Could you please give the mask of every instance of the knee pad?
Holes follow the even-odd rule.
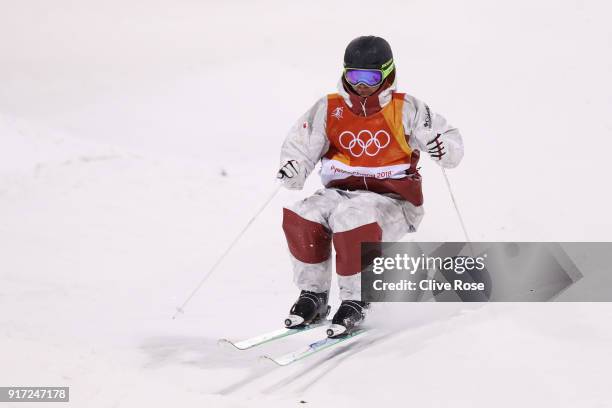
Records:
[[[333,234],[333,243],[336,250],[336,272],[341,276],[350,276],[361,272],[361,265],[362,261],[361,250],[361,242],[381,242],[382,238],[382,230],[378,223],[374,222],[346,231]],[[378,256],[376,253],[366,254],[369,257]],[[370,262],[369,258],[366,262]]]
[[[290,252],[295,258],[302,262],[310,264],[317,264],[329,259],[331,252],[331,235],[328,229],[319,223],[307,220],[291,210],[283,208],[283,222],[282,226],[285,234]]]

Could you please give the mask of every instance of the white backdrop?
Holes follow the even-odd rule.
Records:
[[[168,318],[274,187],[280,143],[292,122],[321,96],[335,90],[345,45],[357,35],[375,34],[387,38],[395,52],[400,90],[421,98],[463,132],[466,154],[462,165],[448,173],[472,239],[486,241],[610,241],[612,224],[608,161],[612,128],[612,49],[608,1],[381,1],[291,2],[273,1],[20,1],[0,0],[0,307],[0,385],[71,385],[73,406],[163,406],[178,399],[185,406],[285,406],[304,400],[312,406],[362,406],[393,401],[392,389],[418,406],[601,406],[610,399],[604,374],[609,366],[612,308],[605,304],[491,305],[473,308],[462,305],[418,305],[382,306],[389,318],[372,317],[387,333],[328,361],[325,356],[279,371],[254,363],[255,354],[224,353],[214,345],[217,337],[241,337],[279,325],[295,296],[280,224],[281,207],[320,188],[315,174],[303,192],[281,192],[176,322]],[[464,239],[439,170],[426,158],[423,162],[426,215],[419,232],[404,239],[424,242]],[[267,350],[278,352],[303,343],[296,339]]]

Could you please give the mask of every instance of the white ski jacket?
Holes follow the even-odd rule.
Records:
[[[405,95],[402,111],[402,122],[407,142],[412,149],[427,152],[434,161],[444,168],[451,168],[457,166],[461,160],[464,152],[462,138],[457,128],[452,127],[443,116],[435,113],[423,102],[409,95]],[[290,160],[296,160],[300,167],[300,173],[293,182],[293,188],[301,189],[306,179],[329,149],[329,140],[326,134],[328,99],[326,95],[318,100],[305,114],[301,116],[290,130],[281,148],[281,166]],[[380,107],[384,108],[391,100],[396,88],[396,80],[392,85],[378,95]],[[351,100],[340,79],[338,86],[338,91],[347,105],[352,108]],[[363,105],[363,112],[365,117],[366,109]],[[327,175],[321,174],[324,181]]]

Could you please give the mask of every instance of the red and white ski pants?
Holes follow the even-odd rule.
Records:
[[[415,232],[424,214],[423,207],[416,207],[409,202],[367,191],[346,191],[330,188],[326,188],[318,191],[313,195],[290,206],[284,208],[283,226],[293,263],[294,281],[300,290],[321,292],[330,290],[332,274],[331,253],[332,241],[336,252],[336,267],[341,300],[361,300],[361,288],[360,279],[361,263],[360,246],[362,242],[396,241],[403,237],[407,232]]]

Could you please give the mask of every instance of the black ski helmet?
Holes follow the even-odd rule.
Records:
[[[350,68],[373,69],[382,69],[384,65],[388,66],[388,62],[393,60],[393,56],[391,48],[388,42],[384,38],[373,36],[362,36],[356,38],[349,43],[345,51],[344,58],[344,68]]]

